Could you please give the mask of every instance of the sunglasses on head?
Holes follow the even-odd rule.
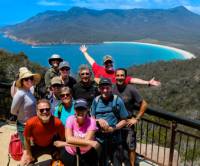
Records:
[[[45,111],[48,112],[50,111],[50,108],[42,108],[44,109],[39,109],[40,113],[44,113]]]
[[[24,81],[28,81],[29,80],[33,81],[34,79],[34,77],[32,75],[31,77],[23,78]]]
[[[61,98],[68,97],[71,95],[68,93],[64,93],[66,94],[61,94],[60,96]]]
[[[86,72],[82,72],[84,73],[79,74],[83,76],[84,75],[88,76],[90,73]]]

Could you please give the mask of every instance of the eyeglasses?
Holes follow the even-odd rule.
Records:
[[[23,78],[24,81],[28,81],[29,80],[33,81],[34,79],[34,77],[32,75],[31,77]]]
[[[39,109],[40,113],[44,113],[45,111],[48,112],[50,111],[50,108],[42,108],[44,109]]]
[[[64,67],[59,70],[63,71],[66,70],[67,71],[71,69],[67,67]]]
[[[68,97],[72,94],[66,93],[65,94],[61,94],[60,96],[61,98]]]
[[[84,73],[79,74],[82,76],[85,75],[87,76],[91,73],[86,72]]]

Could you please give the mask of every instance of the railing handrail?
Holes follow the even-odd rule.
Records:
[[[180,115],[176,115],[172,112],[168,112],[159,110],[156,110],[151,108],[147,108],[146,112],[144,112],[151,115],[155,115],[164,119],[177,122],[177,123],[191,127],[195,128],[199,130],[200,130],[200,121],[198,120],[194,120],[182,117]]]

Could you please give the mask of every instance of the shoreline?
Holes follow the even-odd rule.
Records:
[[[158,47],[174,51],[178,53],[185,59],[192,59],[197,57],[192,53],[188,51],[174,47],[158,44],[155,44],[143,42],[126,41],[103,41],[105,42],[93,43],[86,43],[87,45],[94,44],[100,44],[104,43],[102,44],[111,43],[131,43],[136,44],[147,45],[151,46]],[[31,47],[43,46],[60,45],[60,44],[64,45],[71,44],[71,45],[76,44],[84,44],[82,43],[75,42],[73,43],[74,42],[68,43],[69,42],[60,43],[54,42],[56,43],[38,43],[36,42],[19,39],[18,38],[14,36],[9,34],[10,33],[4,33],[3,37],[8,38],[15,41],[24,43],[25,44],[33,46]]]
[[[102,43],[130,43],[143,45],[147,45],[151,46],[158,47],[174,51],[178,53],[182,56],[183,56],[184,59],[191,59],[196,58],[196,56],[190,52],[177,48],[169,46],[164,45],[156,44],[141,42],[125,42],[121,41],[113,42],[107,41]]]

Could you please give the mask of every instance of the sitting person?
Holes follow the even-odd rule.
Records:
[[[71,89],[68,87],[62,87],[61,90],[60,96],[61,102],[55,109],[54,116],[58,117],[62,122],[65,127],[65,125],[66,121],[69,116],[74,114],[75,113],[74,108],[74,103],[72,97]]]
[[[105,77],[103,78],[108,78],[114,83],[116,82],[115,75],[115,71],[113,65],[113,60],[111,56],[109,55],[104,56],[103,61],[104,66],[101,66],[97,64],[93,58],[89,55],[87,51],[87,47],[84,45],[83,44],[80,48],[80,50],[83,54],[88,62],[92,67],[92,70],[94,74],[94,78],[97,83],[99,83],[100,79],[100,78]],[[136,78],[130,77],[132,76],[127,76],[125,82],[126,80],[126,84],[141,84],[153,86],[159,86],[161,83],[158,81],[154,80],[154,78],[148,81],[142,79]]]
[[[79,163],[82,166],[98,166],[97,153],[95,149],[96,148],[98,148],[98,142],[94,140],[96,128],[96,122],[93,118],[88,116],[88,105],[85,99],[77,99],[75,102],[74,106],[75,110],[75,115],[70,116],[67,120],[65,132],[66,142],[58,141],[57,140],[54,144],[58,147],[66,146],[64,147],[61,153],[61,161],[67,166],[76,166],[76,155],[78,152],[80,158]]]
[[[59,119],[53,116],[52,115],[50,111],[50,105],[49,101],[45,99],[42,99],[38,101],[37,106],[37,116],[35,116],[30,119],[26,122],[24,133],[25,141],[25,150],[22,159],[22,165],[27,165],[30,163],[35,161],[40,155],[45,154],[51,154],[52,158],[56,158],[54,156],[58,154],[58,150],[53,144],[54,138],[59,136],[59,140],[64,140],[64,127]]]

